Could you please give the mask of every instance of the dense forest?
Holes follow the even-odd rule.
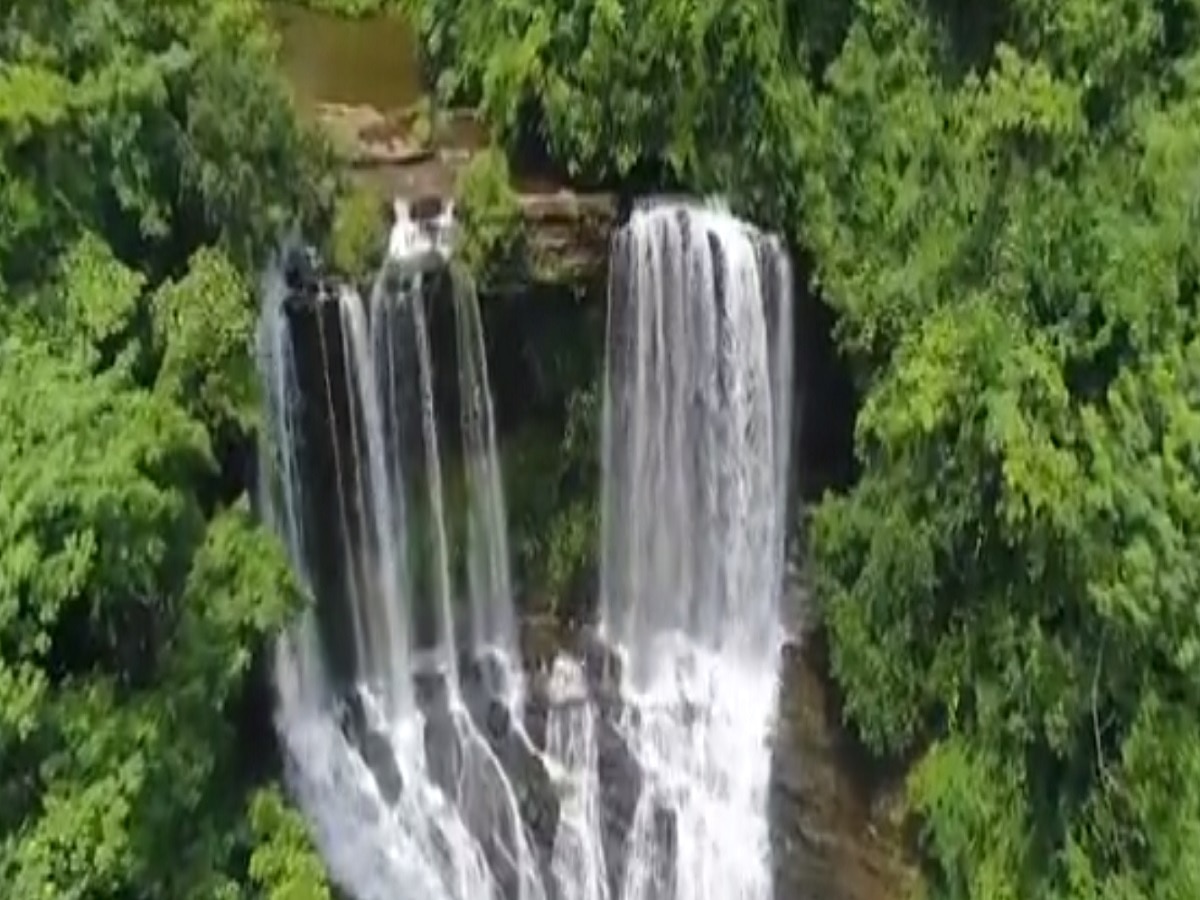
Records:
[[[255,274],[282,228],[318,213],[332,184],[325,153],[297,125],[273,67],[272,42],[255,4],[236,0],[160,3],[15,0],[0,19],[0,821],[0,896],[7,898],[321,898],[330,896],[301,819],[286,806],[240,720],[266,640],[304,600],[275,541],[254,522],[244,492],[257,414],[253,348]]]
[[[1193,0],[739,0],[322,0],[346,14],[389,9],[413,19],[441,102],[478,105],[496,143],[515,159],[532,145],[576,183],[721,192],[745,215],[786,234],[837,323],[837,337],[859,392],[853,482],[830,491],[799,523],[847,723],[877,755],[909,766],[907,797],[933,897],[1189,900],[1200,896],[1200,182],[1200,4]],[[0,37],[0,898],[328,897],[302,822],[286,804],[245,716],[270,638],[305,599],[245,497],[258,417],[252,358],[256,279],[281,232],[323,226],[341,182],[324,145],[300,125],[274,67],[272,38],[254,1],[10,0]]]

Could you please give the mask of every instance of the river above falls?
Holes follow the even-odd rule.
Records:
[[[424,90],[415,33],[403,19],[391,16],[375,16],[351,19],[311,10],[292,3],[273,3],[270,13],[281,35],[281,65],[301,104],[309,107],[325,103],[369,106],[381,110],[393,110],[407,107],[419,100]]]

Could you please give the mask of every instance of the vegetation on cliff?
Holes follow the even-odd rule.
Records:
[[[887,0],[660,0],[397,0],[417,22],[444,95],[479,103],[503,147],[541,146],[577,179],[718,188],[758,221],[785,229],[810,260],[864,397],[857,425],[858,481],[817,508],[810,533],[817,598],[850,723],[877,752],[915,761],[909,789],[938,897],[1189,900],[1200,895],[1200,360],[1195,161],[1200,149],[1200,6],[1192,0],[1011,0],[989,4]],[[0,33],[0,897],[259,897],[322,900],[330,894],[302,826],[274,786],[240,719],[265,644],[304,599],[273,540],[252,522],[243,488],[258,413],[251,355],[256,270],[280,232],[323,215],[336,189],[323,146],[296,125],[254,0],[14,2]],[[568,502],[548,533],[531,528],[519,550],[556,589],[579,576],[594,540],[594,469],[582,464],[596,397],[580,393],[557,476]],[[488,215],[511,209],[503,161],[490,155],[462,184]],[[340,208],[337,251],[356,267],[368,251],[369,202],[351,197]],[[481,229],[482,261],[512,236]]]
[[[815,511],[811,545],[817,595],[850,722],[876,751],[917,760],[909,786],[936,895],[954,898],[1188,898],[1200,895],[1200,596],[1200,362],[1195,161],[1200,142],[1200,8],[1195,3],[1010,0],[998,4],[701,0],[694,2],[407,0],[445,92],[480,103],[498,137],[514,150],[535,136],[565,168],[586,181],[656,175],[697,189],[720,188],[755,218],[784,228],[812,260],[814,283],[839,315],[838,333],[865,400],[855,430],[861,477]]]
[[[387,242],[387,213],[383,199],[377,193],[362,185],[349,185],[335,200],[327,243],[328,258],[335,271],[356,280],[369,278],[383,261]]]
[[[518,197],[512,185],[507,159],[501,151],[490,148],[475,156],[461,174],[455,189],[455,212],[461,231],[461,241],[456,251],[469,272],[486,288],[490,281],[502,276],[504,269],[520,263],[523,238],[523,223]]]
[[[254,523],[242,491],[258,408],[252,354],[256,270],[281,229],[316,216],[331,186],[323,149],[299,128],[273,67],[271,42],[253,2],[197,0],[168,4],[99,0],[87,4],[14,0],[0,23],[0,659],[0,898],[277,898],[322,900],[330,895],[304,829],[265,777],[264,753],[240,731],[255,661],[263,661],[266,642],[303,600],[275,541]]]

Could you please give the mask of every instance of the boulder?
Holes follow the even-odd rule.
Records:
[[[341,726],[346,736],[357,748],[375,779],[381,795],[388,804],[395,804],[403,792],[404,784],[391,742],[370,724],[360,695],[356,691],[349,694],[342,707]]]

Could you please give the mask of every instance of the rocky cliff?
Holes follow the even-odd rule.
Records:
[[[389,114],[364,105],[324,103],[316,106],[317,119],[356,178],[389,202],[395,198],[405,198],[419,208],[438,207],[453,196],[458,176],[483,143],[479,127],[469,111],[452,111],[441,116],[438,125],[430,125],[425,113],[413,109]],[[604,193],[581,193],[544,182],[517,181],[518,197],[524,223],[527,268],[520,278],[541,285],[573,285],[601,281],[606,270],[610,234],[619,213],[615,196]]]

